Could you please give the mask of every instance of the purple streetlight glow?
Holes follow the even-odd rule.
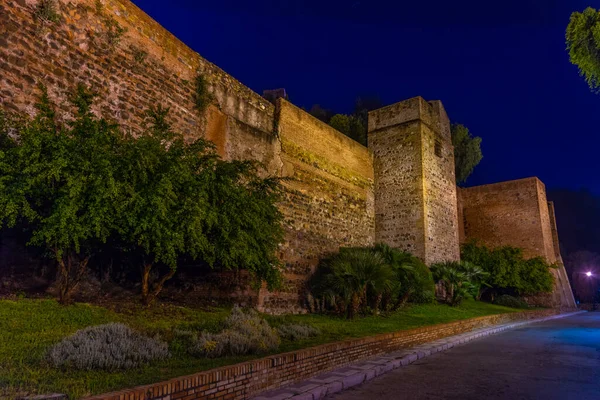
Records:
[[[592,276],[592,272],[586,272],[586,276],[591,277]]]

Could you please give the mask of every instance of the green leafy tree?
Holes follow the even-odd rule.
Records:
[[[278,286],[280,276],[276,250],[283,237],[282,217],[276,206],[280,194],[278,180],[259,178],[256,164],[244,161],[222,161],[209,141],[201,139],[188,143],[181,134],[174,132],[167,121],[168,110],[158,106],[147,113],[147,127],[139,136],[129,136],[126,155],[123,159],[121,178],[126,188],[119,228],[120,237],[126,248],[142,255],[142,302],[148,306],[156,299],[166,282],[175,275],[180,258],[185,257],[202,260],[214,268],[233,269],[247,269],[259,280],[265,280],[271,288]],[[162,265],[169,269],[153,282],[152,271],[160,271]]]
[[[553,289],[554,278],[550,270],[553,266],[548,264],[540,257],[529,259],[524,258],[522,249],[508,246],[492,249],[470,242],[463,245],[461,251],[461,259],[479,266],[489,274],[485,282],[488,287],[483,289],[490,292],[491,301],[498,295],[506,294],[513,295],[521,295],[543,293],[550,293]]]
[[[218,157],[213,153],[209,143],[201,139],[187,145],[181,136],[172,131],[166,120],[168,110],[158,107],[147,111],[147,125],[138,137],[128,136],[119,179],[123,182],[124,187],[117,242],[123,243],[123,248],[140,255],[142,266],[142,302],[147,305],[151,304],[159,294],[166,282],[175,275],[179,258],[188,253],[193,259],[208,253],[210,245],[204,228],[209,208],[207,195],[208,191],[210,169]],[[151,282],[152,272],[161,265],[167,266],[169,270],[155,281]]]
[[[590,7],[581,12],[574,12],[571,16],[566,32],[566,41],[571,63],[579,67],[580,75],[584,77],[591,89],[597,92],[600,86],[600,12]]]
[[[356,141],[366,146],[366,128],[360,119],[353,115],[335,114],[329,122],[330,126]]]
[[[334,114],[334,112],[333,111],[329,109],[325,109],[318,104],[314,104],[311,108],[309,112],[311,115],[325,123],[329,123]]]
[[[10,226],[20,225],[30,236],[30,243],[42,247],[56,259],[59,271],[60,302],[67,303],[84,275],[91,256],[108,247],[138,256],[142,272],[142,296],[145,304],[153,303],[166,282],[173,277],[181,259],[193,259],[217,269],[248,269],[258,281],[266,281],[270,289],[278,286],[281,276],[276,251],[283,238],[282,215],[276,207],[281,195],[279,180],[272,178],[261,178],[258,164],[244,161],[224,161],[219,158],[210,142],[201,139],[187,143],[182,135],[172,131],[167,121],[168,110],[158,107],[148,111],[147,124],[141,132],[124,134],[115,125],[95,116],[90,109],[95,95],[80,85],[72,99],[77,111],[72,121],[62,125],[57,123],[52,105],[44,89],[35,119],[17,123],[0,112],[0,221]],[[166,271],[154,281],[153,271]]]
[[[376,96],[368,96],[366,97],[358,97],[355,102],[355,107],[352,114],[335,114],[332,110],[323,108],[317,104],[310,109],[310,114],[331,126],[342,133],[356,141],[366,146],[367,144],[368,118],[368,112],[383,106],[381,100]]]
[[[94,95],[83,86],[79,86],[71,100],[77,111],[73,120],[64,125],[59,125],[52,105],[45,89],[37,106],[37,116],[32,120],[25,120],[9,129],[3,129],[1,143],[3,147],[2,163],[0,179],[3,189],[0,193],[0,220],[11,226],[26,224],[30,238],[29,243],[40,246],[47,250],[58,263],[58,276],[59,301],[64,304],[71,302],[73,293],[84,276],[93,248],[107,239],[115,225],[119,204],[119,183],[116,177],[118,170],[118,150],[121,137],[116,126],[103,119],[96,118],[90,108]]]
[[[481,137],[473,137],[468,128],[460,124],[453,124],[451,128],[452,142],[454,147],[455,169],[456,180],[457,184],[461,184],[465,183],[474,170],[474,169],[481,161],[483,157],[481,150]]]
[[[384,107],[384,105],[379,96],[372,96],[364,96],[358,97],[355,101],[355,106],[353,116],[359,120],[362,125],[364,130],[364,134],[365,138],[367,137],[368,127],[368,112]]]

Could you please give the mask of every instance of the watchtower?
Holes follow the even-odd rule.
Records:
[[[370,112],[368,126],[368,142],[374,156],[376,241],[408,251],[429,263],[460,259],[458,230],[457,199],[455,178],[454,152],[451,140],[449,121],[443,106],[439,101],[428,102],[419,96],[411,99]]]

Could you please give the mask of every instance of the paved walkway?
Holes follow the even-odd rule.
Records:
[[[547,318],[534,324],[530,321],[512,323],[478,330],[375,358],[330,372],[292,386],[259,395],[255,400],[317,400],[327,398],[339,400],[370,399],[492,399],[600,399],[600,313],[576,313],[569,316],[564,315]],[[560,378],[556,383],[572,378],[582,386],[567,385],[568,389],[547,390],[548,373],[552,375],[551,379]],[[459,345],[489,336],[463,347]],[[581,375],[581,369],[585,369],[585,374]],[[536,397],[538,392],[545,396]],[[505,332],[500,335],[490,336],[501,332]],[[578,376],[586,377],[577,381]],[[575,393],[577,397],[567,397]],[[444,352],[455,347],[451,352]]]

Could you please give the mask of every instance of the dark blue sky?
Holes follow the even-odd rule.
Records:
[[[600,9],[600,0],[505,0],[500,2],[431,0],[427,1],[377,0],[226,0],[216,1],[174,0],[134,0],[135,3],[192,48],[259,93],[264,89],[286,87],[293,103],[308,108],[317,103],[340,112],[351,112],[358,95],[377,95],[387,104],[420,95],[429,100],[442,99],[452,121],[466,124],[473,133],[483,138],[484,159],[468,183],[473,185],[532,176],[539,176],[549,188],[589,189],[600,195],[599,163],[600,159],[600,95],[592,94],[569,61],[565,48],[564,32],[572,11],[582,11],[587,5]]]

